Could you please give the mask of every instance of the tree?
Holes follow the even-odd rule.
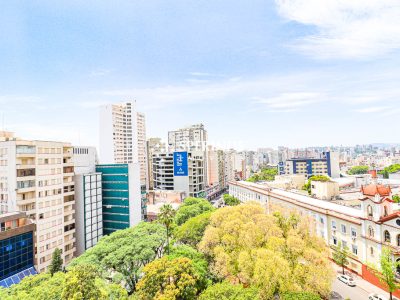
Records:
[[[342,267],[342,273],[344,276],[345,272],[345,265],[346,267],[349,263],[348,259],[349,255],[348,247],[342,247],[342,243],[339,241],[337,246],[334,246],[333,259],[336,264]]]
[[[254,300],[258,299],[258,290],[253,287],[245,288],[241,285],[235,285],[228,282],[221,282],[223,283],[218,283],[209,287],[200,295],[199,300]]]
[[[400,171],[400,164],[394,164],[384,168],[381,172],[380,170],[379,174],[383,175],[384,178],[387,179],[389,178],[389,174],[391,174],[396,173]]]
[[[196,283],[198,279],[195,269],[191,260],[187,258],[182,258],[170,259],[167,257],[163,257],[146,265],[143,269],[143,276],[137,284],[137,296],[142,300],[168,300],[188,300],[194,299],[196,294],[197,294]]]
[[[275,180],[275,176],[278,175],[278,169],[275,167],[265,167],[267,168],[263,168],[260,172],[255,174],[249,178],[246,180],[250,182],[267,181],[271,181]]]
[[[195,198],[189,197],[185,199],[183,203],[176,212],[175,221],[178,226],[183,224],[184,223],[189,219],[196,216],[208,211],[214,211],[215,209],[210,203],[208,200],[201,198]]]
[[[56,272],[61,272],[62,270],[63,261],[61,256],[61,252],[62,253],[60,249],[56,248],[53,253],[52,255],[52,259],[51,263],[49,267],[49,271],[52,277]]]
[[[133,292],[140,277],[142,268],[147,264],[162,255],[166,239],[166,233],[165,229],[161,224],[155,223],[147,223],[143,222],[134,227],[117,231],[108,236],[102,238],[97,245],[89,249],[82,255],[71,262],[69,268],[81,264],[90,264],[95,266],[103,278],[112,279],[117,283],[124,282],[129,293]]]
[[[209,225],[212,212],[209,211],[189,219],[184,223],[180,226],[175,229],[174,234],[175,239],[179,242],[193,247],[197,247],[197,245],[201,240],[204,234],[205,229]]]
[[[312,293],[302,292],[289,292],[281,295],[280,299],[283,300],[321,300],[321,298],[317,295]]]
[[[78,283],[76,277],[76,270],[72,270],[67,273],[59,272],[55,273],[52,277],[50,273],[44,273],[32,276],[25,277],[19,284],[16,284],[6,289],[0,289],[0,299],[5,300],[12,300],[16,299],[21,300],[42,299],[51,300],[62,300],[63,290],[71,288],[75,291],[77,290],[76,286]],[[94,290],[100,291],[99,297],[95,300],[127,300],[127,292],[119,285],[109,283],[96,275],[95,282],[95,287],[91,286]],[[81,288],[86,289],[86,277],[78,279],[83,281]],[[75,299],[70,297],[70,294],[68,294],[68,299]]]
[[[224,203],[229,206],[233,206],[238,205],[241,203],[240,200],[228,194],[224,194],[223,197]]]
[[[167,252],[169,255],[169,241],[171,230],[171,228],[174,222],[174,217],[176,212],[173,208],[171,204],[165,204],[160,208],[160,213],[157,218],[158,222],[162,224],[166,229],[167,245],[166,244]]]
[[[391,250],[387,247],[383,247],[379,262],[380,271],[375,268],[371,268],[373,272],[379,279],[382,284],[386,285],[388,289],[391,300],[393,299],[393,292],[400,288],[400,284],[397,283],[396,276],[396,270],[399,266],[399,262],[393,260],[393,255]]]
[[[208,263],[204,255],[204,254],[189,246],[185,245],[181,245],[171,248],[171,254],[167,256],[170,259],[183,258],[187,258],[191,260],[194,268],[196,272],[198,279],[196,283],[196,287],[197,291],[203,291],[207,286],[211,284],[212,280],[214,279],[210,273],[208,267]]]
[[[353,175],[363,174],[367,174],[369,169],[369,166],[355,166],[351,168],[348,172],[348,174]]]
[[[212,214],[210,222],[198,247],[207,256],[211,263],[210,268],[214,275],[233,284],[241,284],[245,286],[253,286],[259,289],[259,299],[269,299],[276,295],[286,292],[300,290],[326,296],[330,293],[333,271],[328,256],[328,248],[323,240],[313,235],[314,231],[310,231],[311,225],[307,218],[301,218],[286,209],[279,218],[272,215],[267,215],[265,209],[259,204],[254,202],[231,207],[226,207],[218,210]]]
[[[392,198],[395,203],[400,203],[400,196],[396,194],[397,195],[393,195]]]
[[[83,265],[85,264],[74,267],[66,274],[65,283],[62,294],[62,300],[98,300],[101,296],[101,292],[99,288],[96,284],[97,271],[96,268],[90,265]]]

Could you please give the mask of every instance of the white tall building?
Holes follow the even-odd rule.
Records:
[[[75,254],[75,187],[73,178],[74,171],[72,147],[69,143],[46,141],[34,141],[14,139],[1,139],[0,144],[0,185],[1,213],[17,211],[24,211],[36,224],[36,251],[35,258],[37,270],[41,272],[46,271],[50,264],[55,247],[61,249],[64,265],[68,264]]]
[[[103,164],[121,164],[140,163],[140,178],[142,186],[146,186],[147,182],[148,165],[147,163],[146,136],[145,115],[136,111],[136,102],[126,102],[128,103],[104,105],[100,107],[100,162]]]
[[[99,240],[103,235],[102,185],[101,173],[96,171],[96,166],[98,163],[97,152],[95,147],[73,147],[75,176],[74,175],[75,189],[75,203],[76,237],[76,256],[80,256],[83,252],[97,244]]]
[[[207,145],[208,136],[203,124],[190,125],[191,126],[168,132],[168,143],[170,151],[206,151]]]

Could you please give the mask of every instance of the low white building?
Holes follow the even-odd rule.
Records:
[[[378,265],[382,247],[389,247],[393,252],[396,260],[400,262],[400,212],[393,210],[390,187],[372,184],[361,188],[361,209],[352,208],[322,200],[279,189],[271,188],[261,184],[246,182],[229,182],[229,194],[243,202],[252,201],[257,201],[269,208],[273,205],[277,205],[298,211],[300,215],[311,216],[314,220],[317,235],[325,239],[326,243],[331,246],[338,245],[339,241],[344,245],[348,247],[351,254],[348,267],[369,281],[373,277],[367,268],[368,264]]]

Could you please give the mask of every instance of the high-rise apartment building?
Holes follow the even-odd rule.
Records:
[[[170,151],[206,151],[208,138],[207,136],[207,132],[205,129],[203,124],[198,124],[168,132],[168,143]]]
[[[36,232],[37,240],[35,260],[37,264],[37,270],[41,272],[46,271],[51,262],[52,254],[56,248],[62,249],[63,264],[68,264],[75,254],[75,189],[73,177],[74,173],[72,146],[68,143],[45,141],[33,141],[13,139],[0,142],[0,185],[1,213],[19,211],[25,212],[36,224]]]
[[[127,164],[140,162],[140,179],[142,187],[146,190],[148,168],[147,161],[146,138],[146,133],[145,118],[144,114],[137,112],[135,102],[129,102],[121,104],[112,104],[101,106],[100,111],[100,162],[103,164]]]

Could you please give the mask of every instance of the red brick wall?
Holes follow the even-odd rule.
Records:
[[[363,279],[380,288],[386,291],[388,291],[387,289],[380,281],[372,272],[368,270],[367,266],[363,265],[362,268],[362,275]],[[398,290],[392,294],[395,295],[393,296],[400,297],[400,290]]]

